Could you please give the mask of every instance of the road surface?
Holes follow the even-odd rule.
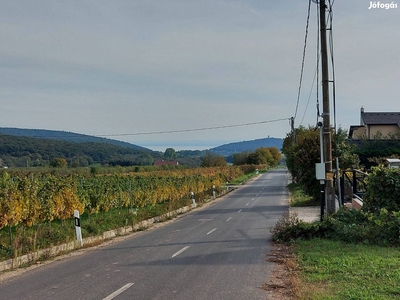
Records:
[[[286,170],[275,170],[264,174],[242,187],[217,200],[207,207],[199,208],[159,228],[128,237],[120,242],[87,250],[82,255],[66,258],[23,273],[22,275],[3,280],[0,284],[0,299],[108,299],[146,299],[181,300],[214,299],[267,299],[267,292],[260,288],[268,279],[272,266],[265,260],[270,248],[270,230],[288,209],[287,179]]]

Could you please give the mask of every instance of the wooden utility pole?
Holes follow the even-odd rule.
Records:
[[[328,57],[327,45],[326,10],[326,0],[319,0],[320,10],[320,21],[321,41],[322,85],[323,107],[323,138],[325,165],[325,186],[326,208],[327,215],[335,213],[335,190],[333,185],[332,162],[332,148],[331,139],[330,116],[329,86]]]

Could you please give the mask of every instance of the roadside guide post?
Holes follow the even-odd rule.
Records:
[[[194,192],[191,192],[192,206],[193,207],[195,208],[197,206],[195,200]]]
[[[80,248],[81,246],[82,248],[83,244],[81,230],[80,222],[80,218],[79,211],[78,210],[74,210],[74,214],[75,226],[76,230],[77,242]]]
[[[215,190],[215,185],[213,185],[212,189],[213,187],[213,199],[217,198],[216,197]]]

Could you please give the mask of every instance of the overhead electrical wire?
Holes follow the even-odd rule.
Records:
[[[299,86],[298,91],[298,95],[297,100],[296,107],[293,120],[295,120],[296,119],[299,105],[300,99],[301,90],[303,77],[305,60],[307,44],[308,34],[309,23],[311,6],[311,0],[309,0],[308,7],[307,19],[306,26],[304,43],[303,52],[302,62],[301,69]]]
[[[212,130],[228,128],[241,127],[245,126],[258,125],[268,123],[278,122],[281,121],[288,120],[291,118],[282,118],[280,119],[268,120],[264,121],[245,123],[239,124],[235,124],[219,126],[207,127],[188,129],[175,130],[159,131],[144,132],[132,133],[125,133],[109,134],[105,134],[95,135],[93,136],[102,137],[106,137],[127,136],[148,135],[165,134],[179,133],[186,132],[204,131],[208,130]]]
[[[318,75],[318,67],[317,65],[313,80],[309,94],[308,101],[307,99],[307,104],[303,115],[302,120],[301,119],[300,125],[302,125],[307,111],[308,110],[308,106],[311,98],[315,83],[316,79]],[[318,85],[317,88],[318,90]]]

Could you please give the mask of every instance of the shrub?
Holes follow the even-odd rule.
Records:
[[[369,212],[379,212],[383,207],[389,211],[400,211],[400,169],[391,169],[383,167],[373,167],[372,172],[366,179],[366,193],[365,193],[363,209]]]
[[[318,235],[319,225],[318,223],[307,223],[302,221],[298,218],[297,214],[293,214],[285,213],[281,219],[277,221],[276,226],[271,230],[272,236],[272,240],[276,242],[283,243],[289,243],[299,239],[310,239],[313,237]]]
[[[289,216],[288,214],[283,216],[272,230],[272,239],[277,242],[287,243],[301,239],[322,238],[335,240],[350,243],[358,243],[383,246],[396,246],[400,245],[400,212],[390,212],[386,209],[382,209],[376,213],[343,208],[329,218],[325,218],[322,222],[305,223],[298,219],[295,215]]]

